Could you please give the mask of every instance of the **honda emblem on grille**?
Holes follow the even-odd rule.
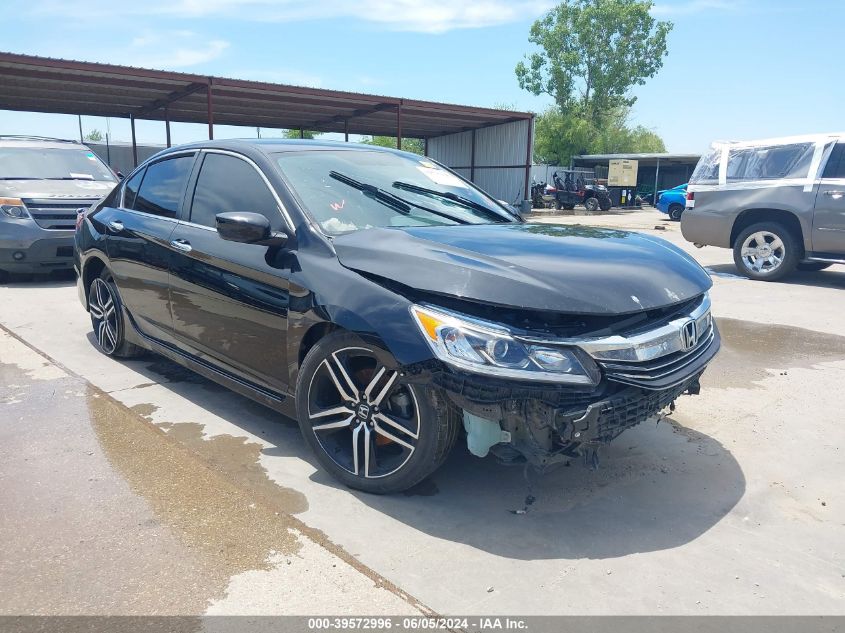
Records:
[[[698,343],[698,336],[697,324],[695,320],[689,320],[682,326],[680,334],[681,334],[682,346],[684,351],[689,351]]]

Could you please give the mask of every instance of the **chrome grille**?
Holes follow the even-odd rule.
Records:
[[[687,379],[689,372],[683,371],[710,352],[716,353],[713,348],[716,335],[715,327],[711,324],[707,331],[700,337],[697,345],[688,351],[677,352],[646,361],[598,361],[609,379],[626,384],[648,387],[676,376],[681,380]]]
[[[74,230],[78,208],[87,208],[97,202],[100,198],[64,198],[58,199],[46,198],[44,199],[22,199],[28,211],[38,225],[42,228],[50,230]]]

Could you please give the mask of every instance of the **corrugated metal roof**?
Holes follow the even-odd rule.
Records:
[[[170,121],[204,123],[208,122],[208,95],[210,89],[214,123],[218,124],[316,130],[326,132],[343,132],[347,121],[350,133],[397,136],[400,130],[398,113],[401,109],[401,135],[405,137],[432,137],[532,118],[530,113],[485,108],[227,78],[0,52],[0,109],[120,117],[134,116],[139,119],[165,120],[165,107]]]
[[[679,160],[698,160],[702,154],[653,153],[621,153],[619,154],[604,154],[582,155],[573,156],[573,159],[590,160],[595,161],[618,160],[650,160],[654,159]]]

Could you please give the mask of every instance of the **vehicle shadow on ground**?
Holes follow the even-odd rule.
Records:
[[[834,265],[830,268],[822,271],[813,272],[797,271],[774,283],[810,286],[824,288],[845,288],[845,265]],[[749,280],[738,271],[734,264],[719,264],[705,266],[706,270],[720,277],[734,277],[744,280]]]
[[[473,458],[461,441],[443,468],[422,484],[401,496],[358,495],[360,500],[399,521],[435,537],[460,542],[500,556],[524,560],[545,559],[603,559],[678,547],[697,538],[718,523],[744,496],[746,481],[738,462],[718,441],[666,420],[659,425],[651,423],[629,430],[602,451],[602,461],[598,470],[589,470],[580,460],[543,474],[498,464],[493,458]]]
[[[599,470],[589,470],[579,459],[542,475],[519,466],[503,466],[491,457],[480,459],[469,454],[461,438],[447,462],[431,477],[403,494],[380,496],[347,490],[332,479],[319,465],[302,440],[297,422],[225,389],[153,353],[136,360],[122,361],[146,378],[269,444],[259,451],[266,458],[298,458],[315,468],[310,477],[312,484],[340,490],[382,514],[436,538],[459,542],[503,557],[526,560],[549,559],[610,558],[677,547],[694,540],[716,525],[741,499],[745,490],[745,476],[731,453],[715,439],[686,428],[673,421],[652,422],[630,429],[603,450]],[[316,504],[314,488],[285,480],[278,485],[301,490]],[[203,422],[193,418],[171,422]]]
[[[11,278],[5,279],[0,278],[0,287],[13,287],[17,289],[35,288],[40,289],[65,287],[76,284],[76,276],[73,270],[67,271],[55,271],[49,274],[28,275],[14,274]]]

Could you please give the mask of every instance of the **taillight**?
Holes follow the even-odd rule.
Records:
[[[693,201],[694,199],[694,192],[690,191],[688,191],[686,195],[686,200],[689,201]]]

